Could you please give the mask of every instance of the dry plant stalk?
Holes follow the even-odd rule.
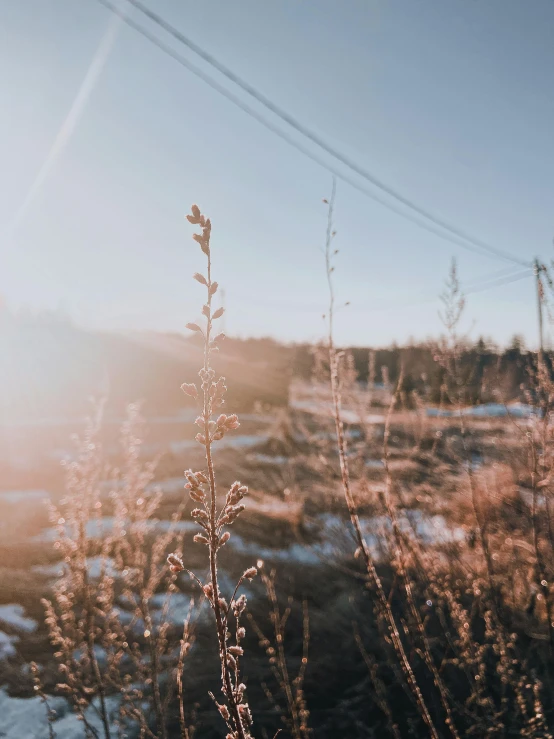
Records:
[[[285,630],[292,611],[293,598],[289,597],[287,607],[281,612],[275,584],[275,569],[268,574],[263,566],[263,562],[259,561],[258,566],[266,592],[270,608],[269,615],[273,631],[272,639],[267,637],[250,613],[248,617],[259,639],[260,646],[266,651],[271,671],[279,689],[286,701],[286,714],[267,684],[262,684],[266,696],[275,709],[281,714],[281,719],[294,739],[308,739],[312,732],[308,724],[309,714],[304,692],[305,675],[308,663],[309,639],[309,618],[307,601],[303,602],[302,656],[296,677],[291,679],[290,671],[285,652]]]
[[[328,215],[325,248],[325,260],[330,299],[328,315],[328,346],[333,409],[343,490],[358,547],[357,551],[363,558],[369,578],[376,589],[381,610],[388,627],[389,634],[405,677],[414,697],[420,713],[433,739],[439,739],[439,735],[433,721],[405,650],[392,609],[375,566],[372,555],[362,532],[356,501],[351,489],[350,476],[347,454],[347,445],[341,411],[340,364],[342,354],[336,350],[333,337],[335,304],[335,296],[332,276],[334,269],[332,258],[338,251],[332,251],[332,244],[335,233],[333,229],[333,214],[336,189],[336,182],[333,178],[332,194],[330,200],[325,199],[324,203],[328,206]]]
[[[195,535],[194,541],[208,547],[210,579],[205,583],[187,568],[178,554],[169,555],[168,561],[173,572],[187,571],[201,588],[214,613],[221,666],[221,689],[226,702],[216,705],[229,730],[226,739],[250,739],[253,719],[245,697],[246,687],[240,676],[240,660],[244,653],[241,644],[246,632],[240,621],[246,609],[246,598],[244,594],[237,597],[238,591],[243,582],[256,577],[257,571],[255,567],[248,568],[240,578],[229,602],[222,595],[218,579],[218,553],[232,535],[225,528],[233,523],[245,508],[241,501],[247,493],[247,487],[236,481],[228,491],[224,505],[218,510],[215,474],[211,445],[223,438],[227,432],[239,427],[237,415],[221,414],[213,421],[214,412],[224,404],[225,378],[215,379],[215,372],[210,363],[212,353],[225,336],[221,332],[212,338],[214,322],[223,315],[224,308],[212,309],[212,300],[218,289],[218,283],[212,279],[210,238],[211,234],[211,223],[194,204],[187,218],[191,224],[200,226],[202,231],[193,235],[207,259],[207,275],[196,273],[193,278],[206,288],[206,301],[201,311],[206,320],[204,328],[195,323],[188,323],[186,328],[202,335],[204,346],[204,362],[199,374],[201,381],[201,395],[194,383],[182,384],[182,392],[201,403],[201,411],[195,422],[202,430],[194,437],[205,448],[206,470],[195,472],[188,469],[185,473],[187,481],[185,486],[193,500],[201,506],[193,510],[192,515],[204,532]],[[231,614],[235,621],[234,639],[230,631]]]
[[[46,621],[62,680],[57,688],[66,695],[83,724],[86,737],[112,739],[128,726],[138,727],[141,737],[165,739],[169,720],[168,705],[172,695],[172,686],[165,678],[177,665],[169,636],[168,607],[175,587],[165,562],[166,552],[176,544],[174,528],[179,519],[179,511],[166,532],[156,536],[152,521],[160,502],[162,492],[149,490],[157,461],[142,464],[139,459],[141,422],[138,406],[131,406],[122,433],[124,466],[109,479],[99,438],[100,412],[89,423],[75,460],[67,464],[67,494],[57,507],[50,510],[57,532],[55,547],[63,558],[63,573],[54,588],[53,601],[45,601]],[[154,607],[153,598],[158,592],[165,601],[160,613]],[[103,523],[106,505],[112,506],[111,528]],[[106,483],[112,488],[109,503],[102,492]]]

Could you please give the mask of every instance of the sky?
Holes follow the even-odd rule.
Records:
[[[331,174],[247,115],[93,0],[20,0],[0,5],[0,87],[5,114],[0,117],[0,294],[12,309],[64,309],[78,325],[101,330],[153,329],[178,331],[199,315],[204,292],[190,276],[205,265],[184,216],[195,202],[212,218],[213,275],[225,289],[226,332],[240,336],[273,336],[286,341],[318,340],[325,332],[322,318],[328,299],[323,256],[327,212],[321,200],[331,192]],[[273,2],[254,0],[143,0],[168,21],[343,154],[428,211],[523,261],[552,259],[554,228],[554,3],[550,0],[285,0]],[[533,277],[473,293],[490,274],[518,275],[523,268],[497,258],[475,254],[418,227],[339,179],[335,207],[337,300],[351,303],[337,314],[337,341],[353,344],[382,345],[439,334],[438,299],[453,256],[468,294],[464,328],[504,343],[520,332],[532,347],[538,339]],[[118,0],[124,11],[308,149],[366,188],[380,193],[295,132],[128,5]]]

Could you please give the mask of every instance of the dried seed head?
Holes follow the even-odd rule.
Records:
[[[251,567],[244,572],[243,576],[245,579],[252,580],[257,574],[257,570],[255,567]]]
[[[230,717],[230,714],[228,709],[226,705],[216,704],[219,711],[221,715],[225,721],[229,721]]]
[[[236,657],[241,656],[243,656],[244,652],[243,648],[239,646],[231,646],[227,649],[229,653]]]
[[[210,601],[213,597],[213,586],[211,582],[203,586],[203,591],[206,596]]]
[[[238,709],[241,719],[249,726],[253,724],[252,716],[248,704],[239,704]]]
[[[245,629],[244,627],[240,627],[237,631],[237,636],[239,639],[243,639],[245,637],[246,633]]]
[[[237,429],[240,425],[237,414],[234,414],[226,418],[225,425],[225,427],[230,430]]]
[[[197,441],[202,444],[204,444],[206,443],[206,439],[204,435],[205,434],[198,433],[195,437],[196,441]]]
[[[224,309],[223,307],[219,307],[212,315],[212,319],[215,319],[213,320],[220,318],[224,313]]]
[[[177,573],[184,570],[184,566],[182,560],[177,554],[173,553],[168,555],[167,560],[168,563],[172,572]]]
[[[185,394],[190,396],[194,398],[198,398],[198,391],[195,385],[195,384],[184,383],[181,385],[181,389]]]
[[[247,604],[247,598],[243,593],[237,600],[232,602],[232,607],[236,615],[240,615],[245,609]]]
[[[196,474],[190,469],[184,471],[184,474],[186,478],[191,485],[195,486],[198,484],[198,480]]]
[[[202,331],[199,325],[195,323],[190,322],[192,323],[187,323],[185,327],[191,331],[196,332],[200,332]]]
[[[220,538],[219,541],[219,545],[220,547],[224,545],[230,538],[230,532],[224,532]]]
[[[203,535],[199,533],[193,537],[193,541],[196,543],[202,543],[207,545],[209,544],[209,540]]]

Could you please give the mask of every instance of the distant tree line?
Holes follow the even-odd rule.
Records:
[[[524,399],[523,389],[528,385],[529,376],[536,364],[536,353],[526,350],[523,339],[515,335],[507,348],[502,349],[481,337],[474,343],[463,341],[457,360],[461,382],[464,388],[464,401],[468,403],[503,402]],[[372,370],[374,374],[372,382],[385,384],[395,387],[403,367],[402,391],[408,398],[415,393],[428,402],[434,404],[448,402],[443,390],[447,383],[446,371],[436,360],[437,344],[430,342],[412,343],[403,347],[394,344],[387,348],[352,347],[347,349],[352,356],[360,383],[367,383]],[[293,361],[294,374],[308,380],[313,373],[313,351],[310,345],[297,345]],[[546,357],[547,363],[551,367],[550,357]]]

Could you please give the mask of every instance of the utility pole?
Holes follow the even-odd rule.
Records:
[[[543,317],[542,308],[544,295],[543,294],[543,288],[540,276],[541,271],[545,270],[544,266],[539,263],[538,258],[535,258],[534,262],[533,262],[536,285],[537,297],[538,319],[539,335],[539,348],[540,356],[542,359],[543,351]]]

